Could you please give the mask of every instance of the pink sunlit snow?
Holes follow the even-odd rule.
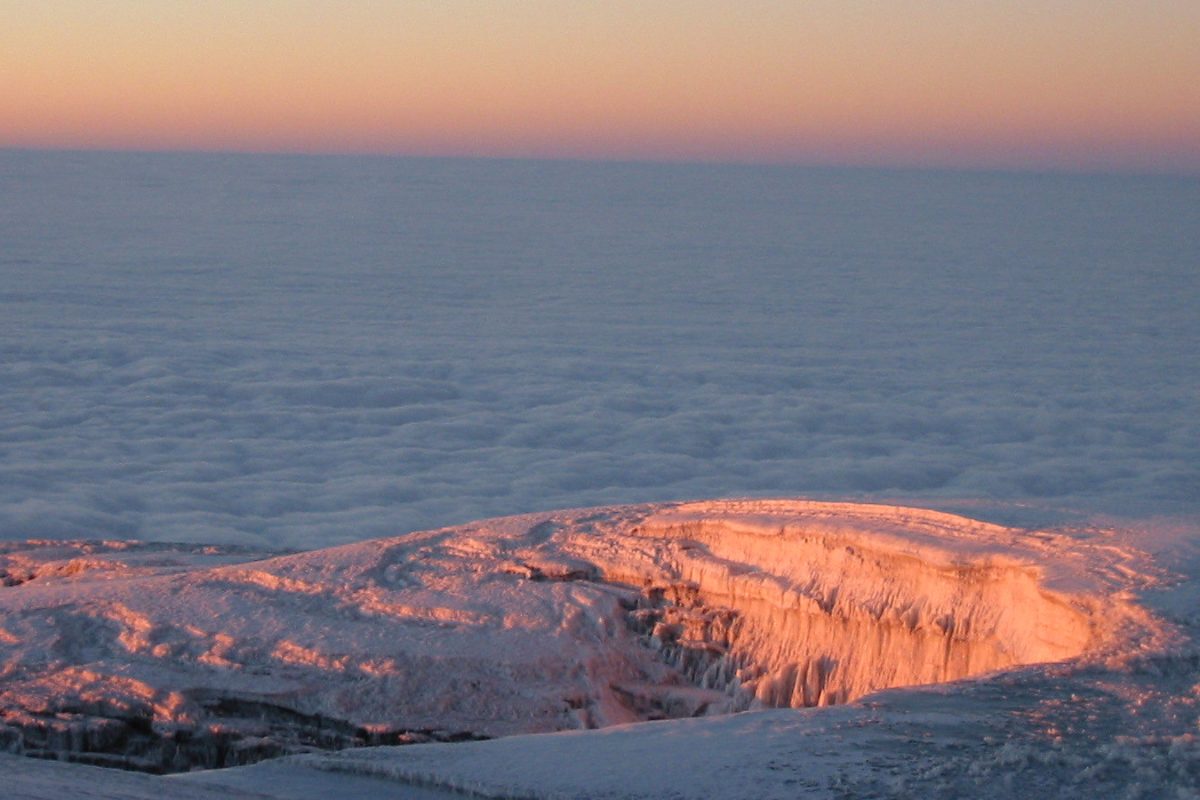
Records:
[[[673,724],[663,746],[700,736],[765,737],[764,753],[783,737],[816,742],[827,727],[901,725],[954,708],[958,725],[996,703],[1014,705],[1025,719],[1052,714],[1036,696],[1048,675],[1077,694],[1099,691],[1089,671],[1137,671],[1142,661],[1179,651],[1181,632],[1135,600],[1138,593],[1163,582],[1166,573],[1112,531],[1020,530],[922,509],[791,500],[733,500],[598,508],[505,518],[293,555],[132,542],[32,542],[7,544],[0,558],[6,588],[0,591],[0,714],[12,749],[30,754],[154,770],[233,766],[289,753],[312,753],[307,769],[333,769],[432,785],[494,785],[459,760],[476,751],[507,791],[534,791],[492,761],[520,763],[522,749],[569,753],[580,739],[521,739],[316,756],[320,750],[368,744],[402,744],[589,729],[642,721],[857,702],[829,718],[815,710]],[[630,746],[643,735],[623,727],[621,736],[590,739],[580,747]],[[258,780],[266,766],[202,780]],[[577,764],[542,787],[583,779]],[[873,692],[942,683],[944,688]],[[987,674],[984,683],[948,683]]]

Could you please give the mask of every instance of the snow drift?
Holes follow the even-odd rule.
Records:
[[[1138,611],[1114,595],[1116,554],[1071,547],[1051,533],[1014,530],[926,510],[795,501],[716,501],[603,508],[506,518],[301,554],[272,556],[243,550],[122,542],[29,542],[0,549],[0,717],[13,750],[158,771],[233,765],[285,753],[360,745],[467,739],[734,711],[754,707],[830,705],[888,687],[947,681],[1018,665],[1103,653],[1127,638]]]

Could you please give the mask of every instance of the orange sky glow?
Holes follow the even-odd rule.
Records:
[[[917,0],[907,3],[810,0],[410,0],[403,2],[308,0],[57,0],[52,3],[0,0],[0,147],[168,150],[212,150],[725,161],[874,165],[1200,171],[1200,4],[1194,1],[1058,0]]]

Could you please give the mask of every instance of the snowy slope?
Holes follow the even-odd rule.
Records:
[[[1007,676],[924,688],[894,690],[854,704],[824,709],[749,712],[720,718],[676,720],[553,735],[512,737],[479,743],[365,749],[318,756],[300,756],[288,764],[294,778],[304,772],[383,778],[394,786],[391,796],[402,797],[409,787],[437,788],[488,798],[762,798],[1010,798],[1019,797],[1094,798],[1192,798],[1200,788],[1200,745],[1196,740],[1193,688],[1196,677],[1194,661],[1188,677],[1166,665],[1127,669],[1110,683],[1075,669],[1028,668]],[[260,785],[280,761],[257,766],[176,776],[171,781],[243,789]],[[1153,710],[1153,719],[1140,719],[1139,706],[1151,707],[1181,690],[1191,718],[1167,723]]]
[[[684,796],[702,796],[710,784],[744,796],[786,792],[792,781],[828,789],[848,780],[876,782],[897,758],[939,773],[937,785],[1008,768],[1006,759],[1030,760],[1059,738],[1089,756],[1070,769],[1092,770],[1118,727],[1172,738],[1160,747],[1189,750],[1195,722],[1186,602],[1162,568],[1115,531],[1022,531],[921,509],[784,500],[751,500],[613,507],[520,516],[292,555],[126,542],[13,542],[0,553],[0,718],[9,750],[157,770],[231,766],[287,753],[311,753],[305,769],[363,774],[375,780],[500,792],[653,796],[690,775]],[[505,739],[314,755],[323,748],[495,737]],[[841,704],[869,697],[828,713],[821,709],[714,717],[735,710]],[[585,728],[693,715],[700,719],[582,733]],[[202,780],[257,781],[257,768],[207,773]],[[1148,730],[1136,711],[1153,696],[1160,716]],[[601,778],[643,758],[637,776]],[[935,689],[875,691],[975,678]],[[512,738],[513,734],[568,731],[574,736]],[[676,766],[654,770],[655,747]],[[1136,599],[1154,589],[1157,613]]]
[[[225,781],[194,778],[186,781],[166,781],[159,776],[53,761],[35,760],[0,753],[0,777],[6,797],[22,800],[61,800],[66,797],[82,800],[162,800],[165,796],[177,800],[263,800],[270,797],[291,800],[374,800],[378,798],[402,798],[406,800],[444,800],[462,795],[450,790],[416,787],[381,778],[307,769],[281,760],[266,762],[252,773],[231,774],[227,771],[217,771]]]

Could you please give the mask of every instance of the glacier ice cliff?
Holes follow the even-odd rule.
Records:
[[[676,509],[651,516],[630,533],[652,544],[654,556],[634,574],[629,557],[604,565],[603,574],[629,581],[649,581],[657,610],[642,617],[653,621],[652,640],[701,686],[735,686],[736,706],[799,707],[840,703],[883,688],[948,681],[1021,664],[1057,661],[1081,654],[1103,640],[1101,608],[1094,598],[1051,591],[1040,583],[1040,567],[1014,553],[1015,533],[976,522],[972,531],[975,541],[1008,542],[1008,552],[971,552],[937,536],[967,530],[965,521],[937,513],[875,509],[812,505],[793,517],[784,503],[771,509],[760,501],[757,514],[711,514],[708,506]],[[902,520],[907,539],[882,531],[880,521],[895,525]]]
[[[611,507],[512,517],[297,554],[128,542],[31,542],[0,544],[0,739],[9,751],[159,772],[243,764],[282,754],[366,745],[474,739],[763,708],[840,704],[882,689],[955,680],[1026,664],[1104,657],[1169,633],[1127,598],[1128,556],[1100,541],[1088,543],[1052,532],[1012,529],[931,511],[884,506],[757,500]]]

